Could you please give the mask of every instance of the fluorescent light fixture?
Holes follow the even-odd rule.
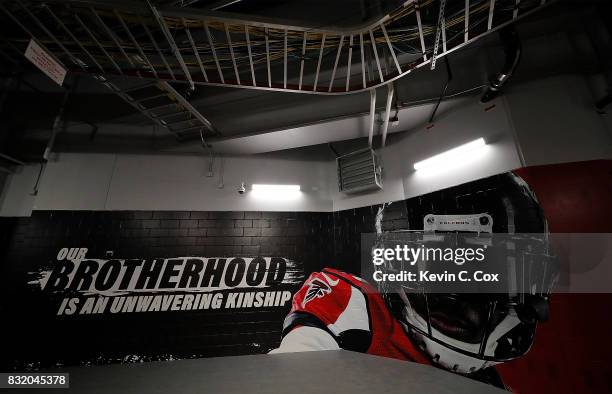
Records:
[[[285,200],[294,198],[301,195],[300,189],[301,191],[300,185],[282,185],[260,184],[253,184],[252,189],[253,195],[257,197],[264,198],[272,200]]]
[[[475,140],[429,158],[414,164],[414,169],[418,171],[427,168],[452,168],[459,165],[476,152],[473,152],[485,146],[486,142],[482,137]]]
[[[285,192],[293,192],[300,191],[300,185],[276,185],[256,184],[252,184],[252,191],[278,192],[280,193]]]

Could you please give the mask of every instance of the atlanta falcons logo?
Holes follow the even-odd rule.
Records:
[[[339,280],[333,280],[328,276],[324,273],[322,273],[323,279],[319,278],[315,278],[311,280],[309,284],[304,298],[302,302],[302,308],[304,308],[306,304],[316,298],[322,298],[327,294],[331,293],[332,289],[331,286],[334,286],[338,284]]]

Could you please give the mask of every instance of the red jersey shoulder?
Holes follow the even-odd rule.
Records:
[[[304,283],[302,287],[293,297],[292,308],[291,312],[305,312],[314,315],[326,325],[333,324],[346,309],[350,302],[354,287],[359,289],[360,279],[352,275],[340,271],[329,269],[325,269],[321,272],[313,272]]]
[[[323,271],[323,272],[313,272],[304,283],[301,289],[293,296],[292,308],[291,312],[307,312],[317,317],[326,325],[336,320],[337,316],[342,313],[348,303],[351,292],[351,285],[330,274]]]
[[[380,293],[372,285],[353,275],[337,270],[327,268],[320,272],[316,272],[310,275],[298,292],[294,295],[291,312],[303,312],[313,315],[321,321],[331,333],[340,338],[345,333],[357,330],[366,331],[371,335],[367,345],[360,350],[371,354],[424,363],[429,362],[412,343],[398,321],[393,317]]]

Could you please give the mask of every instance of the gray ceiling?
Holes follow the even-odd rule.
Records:
[[[258,133],[367,112],[369,104],[368,93],[339,96],[322,96],[203,86],[199,86],[190,98],[191,103],[212,122],[224,137]],[[604,64],[593,40],[593,26],[609,26],[609,21],[601,20],[603,6],[609,7],[609,2],[561,2],[519,23],[519,29],[524,51],[520,66],[510,84],[562,73],[595,73],[600,71]],[[108,151],[151,152],[179,143],[163,129],[156,127],[146,118],[102,86],[89,75],[76,75],[71,81],[75,86],[67,104],[65,127],[57,138],[57,149],[77,151]],[[62,90],[24,61],[19,67],[3,70],[4,93],[8,90],[0,122],[2,151],[33,161],[42,154],[63,94]],[[370,2],[369,12],[363,13],[362,0],[320,1],[265,1],[243,0],[227,7],[228,11],[290,19],[325,25],[352,24],[393,7],[398,1]],[[503,51],[498,45],[498,38],[494,35],[450,56],[454,77],[447,93],[452,95],[487,83],[489,77],[498,71],[504,60]],[[425,67],[397,82],[397,106],[408,106],[415,102],[437,99],[446,79],[445,67],[438,67],[434,72]],[[219,2],[199,1],[192,6],[206,7]],[[9,75],[18,77],[11,85],[7,79]],[[173,1],[156,2],[168,4]],[[385,97],[381,90],[379,97]],[[385,105],[380,98],[379,105]]]

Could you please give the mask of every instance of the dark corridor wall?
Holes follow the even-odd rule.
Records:
[[[61,248],[88,248],[87,259],[136,259],[147,260],[190,256],[250,258],[259,256],[279,257],[295,263],[292,282],[274,286],[275,291],[295,292],[303,278],[304,271],[316,271],[333,255],[332,232],[332,215],[328,213],[262,212],[168,212],[136,211],[132,212],[74,211],[34,211],[30,218],[10,218],[2,220],[3,248],[0,306],[3,324],[2,355],[3,368],[18,369],[56,365],[74,365],[258,353],[264,353],[279,345],[283,318],[289,310],[289,301],[280,306],[252,308],[228,308],[140,313],[66,315],[56,316],[62,298],[77,293],[68,291],[60,295],[44,292],[30,283],[39,269],[59,263],[55,260]],[[149,294],[163,294],[159,288]]]
[[[332,213],[304,212],[180,212],[156,211],[34,211],[30,218],[7,218],[2,220],[1,238],[3,255],[0,304],[2,315],[14,324],[3,326],[5,342],[2,356],[4,367],[12,369],[34,368],[55,365],[73,365],[172,359],[177,358],[264,353],[280,345],[282,320],[289,310],[289,304],[278,307],[165,312],[105,314],[101,316],[85,314],[55,316],[63,298],[78,294],[69,290],[56,295],[32,285],[38,271],[57,264],[56,257],[62,248],[87,248],[87,259],[156,259],[188,256],[217,257],[280,257],[297,263],[295,269],[300,277],[299,283],[287,284],[282,288],[294,293],[308,274],[326,267],[333,267],[359,274],[360,258],[359,250],[361,232],[375,232],[376,215],[381,205]],[[383,230],[406,228],[408,207],[406,200],[387,205],[380,219]],[[426,203],[421,210],[412,209],[415,216],[429,210]],[[477,190],[489,180],[474,186]]]
[[[425,214],[488,213],[495,217],[494,231],[506,232],[509,224],[503,198],[520,190],[507,185],[510,174],[503,174],[406,200],[331,213],[301,212],[127,212],[35,211],[31,218],[5,218],[0,220],[1,290],[2,369],[26,369],[58,364],[87,364],[257,353],[265,353],[279,344],[282,321],[290,305],[253,309],[245,308],[210,310],[71,316],[55,316],[60,300],[45,295],[27,282],[33,278],[26,273],[54,264],[59,249],[66,247],[88,247],[87,258],[108,259],[106,251],[113,251],[113,258],[130,259],[174,258],[187,256],[218,257],[278,257],[294,262],[295,281],[276,287],[294,293],[307,275],[324,267],[331,267],[359,274],[361,232],[374,232],[377,226],[382,230],[422,229]],[[539,328],[533,348],[525,357],[499,367],[506,382],[518,392],[612,392],[612,343],[607,337],[612,328],[612,296],[608,294],[554,294],[551,303],[551,319]],[[612,161],[593,161],[522,169],[515,172],[527,182],[538,198],[541,206],[522,206],[518,214],[516,231],[536,231],[542,211],[552,232],[612,232],[612,216],[609,203],[612,199]]]

